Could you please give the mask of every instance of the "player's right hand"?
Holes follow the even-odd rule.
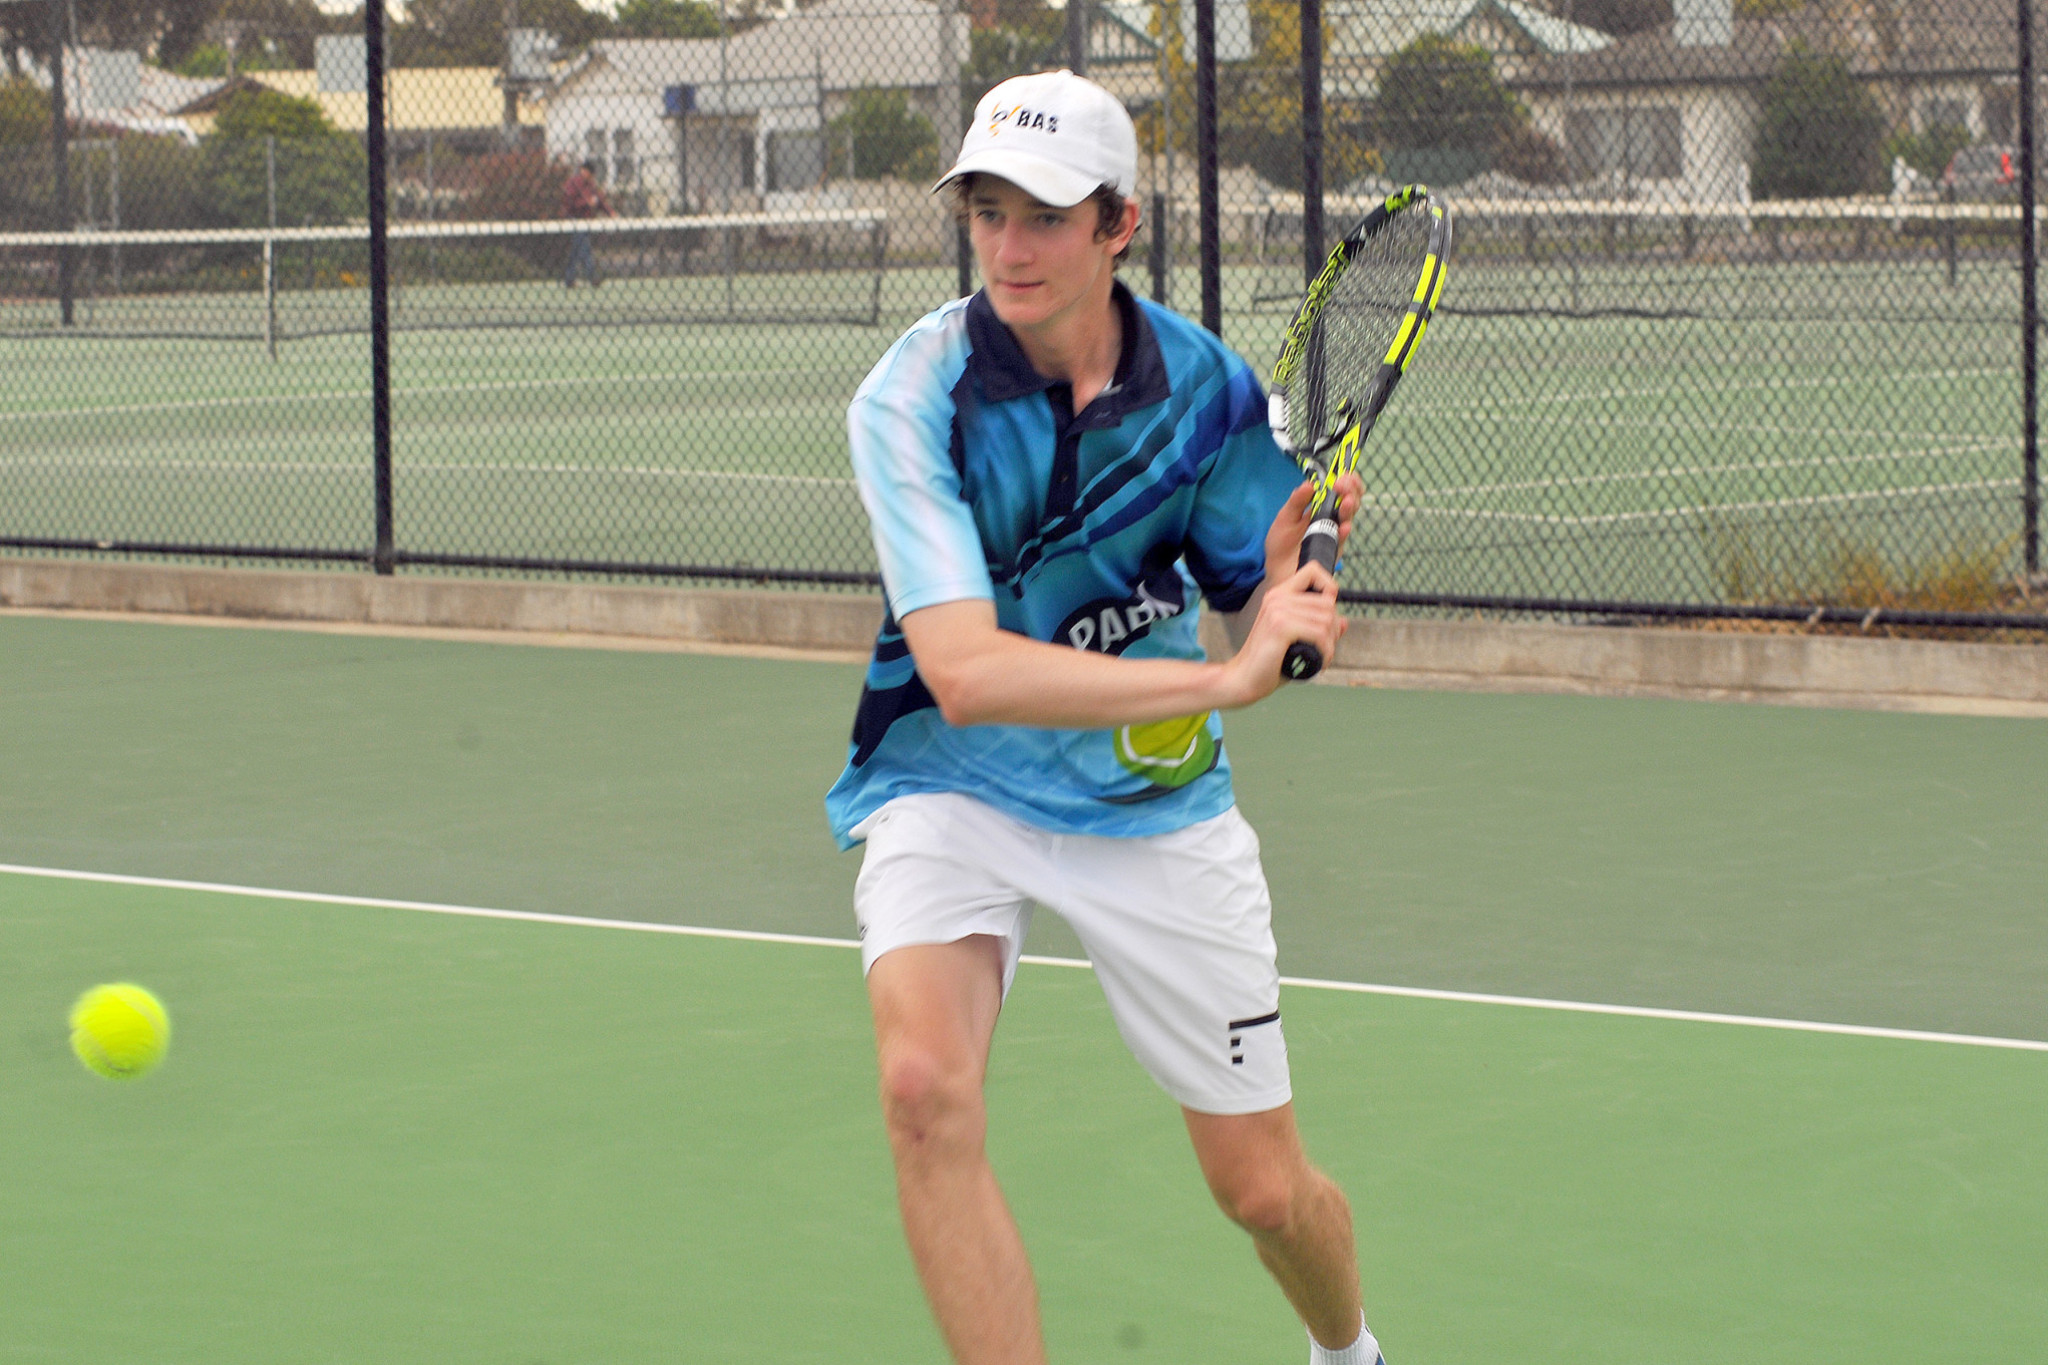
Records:
[[[1322,565],[1310,562],[1283,579],[1269,580],[1257,616],[1243,646],[1229,662],[1245,705],[1276,691],[1283,681],[1281,667],[1288,648],[1298,640],[1317,645],[1325,660],[1335,659],[1337,643],[1349,626],[1338,610],[1335,579]]]

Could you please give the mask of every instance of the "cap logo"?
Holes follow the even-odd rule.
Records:
[[[992,111],[990,118],[989,136],[994,137],[1001,131],[1001,125],[1007,122],[1016,128],[1042,130],[1050,134],[1057,134],[1058,116],[1041,110],[1035,111],[1021,104],[1011,108]]]

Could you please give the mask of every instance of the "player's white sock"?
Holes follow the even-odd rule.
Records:
[[[1311,1336],[1311,1365],[1384,1365],[1376,1339],[1361,1318],[1361,1331],[1356,1341],[1344,1349],[1333,1351],[1324,1347]]]

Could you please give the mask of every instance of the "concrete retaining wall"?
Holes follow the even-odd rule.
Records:
[[[1331,682],[1373,686],[1662,696],[2048,716],[2048,645],[2015,645],[1467,622],[1369,620],[1355,623],[1328,675]],[[880,601],[869,595],[586,585],[571,583],[209,568],[88,561],[0,559],[0,607],[350,624],[364,627],[532,632],[861,655],[870,648],[881,617]],[[1214,652],[1226,648],[1213,617],[1205,638]]]

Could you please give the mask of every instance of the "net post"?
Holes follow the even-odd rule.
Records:
[[[72,229],[69,178],[68,120],[64,66],[65,45],[68,33],[66,0],[48,0],[50,11],[51,75],[51,121],[54,229],[68,234]],[[73,273],[74,267],[73,248],[67,242],[57,247],[57,268],[61,323],[68,328],[75,324]]]
[[[275,253],[275,238],[266,234],[262,243],[262,286],[264,298],[264,337],[268,358],[273,362],[277,359]]]
[[[391,575],[396,567],[392,475],[389,346],[389,311],[386,202],[387,178],[384,93],[384,0],[368,0],[364,7],[368,216],[375,531],[374,570],[380,575]]]
[[[2018,118],[2019,187],[2021,207],[2022,413],[2022,503],[2024,567],[2030,582],[2040,573],[2040,493],[2038,439],[2038,213],[2035,156],[2035,112],[2036,108],[2032,8],[2033,0],[2017,0],[2018,76],[2019,103]]]
[[[1220,266],[1220,187],[1219,183],[1216,72],[1216,27],[1215,0],[1195,0],[1196,30],[1196,75],[1201,304],[1202,326],[1220,337],[1222,318]]]
[[[723,229],[725,301],[727,318],[731,318],[735,311],[735,289],[737,268],[738,242],[737,235],[740,229],[728,223]]]
[[[1322,94],[1323,65],[1320,0],[1300,0],[1302,90],[1301,95],[1303,150],[1303,237],[1304,284],[1312,283],[1323,265],[1323,176],[1324,136]]]
[[[1949,211],[1944,215],[1942,235],[1946,282],[1953,289],[1958,283],[1958,241],[1957,218],[1954,212],[1956,202],[1956,188],[1952,183],[1943,188],[1943,200]]]

